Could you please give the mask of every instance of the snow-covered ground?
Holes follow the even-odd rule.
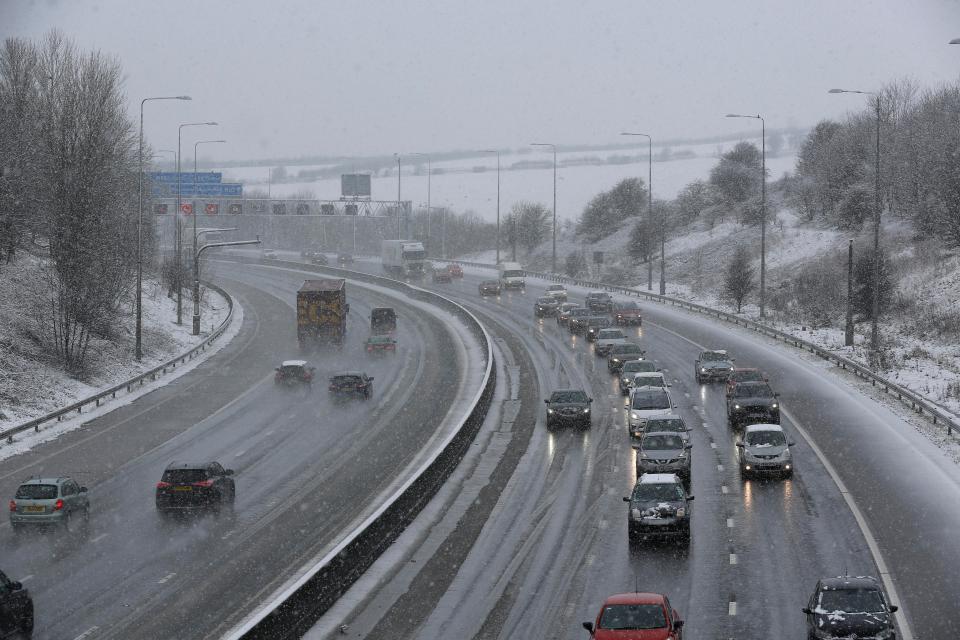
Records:
[[[24,293],[32,290],[39,264],[35,257],[21,253],[13,263],[3,265],[3,276],[0,280],[0,430],[6,429],[75,402],[151,369],[196,345],[221,324],[228,312],[228,302],[214,291],[203,288],[201,296],[201,336],[191,336],[192,303],[188,291],[184,294],[184,324],[176,325],[176,300],[170,298],[157,280],[144,280],[143,309],[143,359],[139,363],[134,360],[134,316],[127,312],[117,318],[114,339],[93,338],[90,344],[86,375],[75,378],[64,371],[55,358],[38,341],[30,300]],[[72,427],[65,421],[39,434],[45,439]],[[0,457],[8,456],[10,447],[0,443]],[[231,335],[215,342],[218,348],[228,342]],[[157,384],[166,384],[173,377],[169,375],[158,380]],[[103,410],[116,408],[118,401],[105,404]],[[85,413],[81,421],[88,421],[92,414]],[[233,326],[240,325],[235,316]]]
[[[640,177],[646,182],[648,174],[646,146],[631,149],[592,151],[574,151],[558,153],[557,190],[557,215],[560,220],[576,220],[593,197],[625,178]],[[432,163],[431,206],[446,206],[458,211],[472,210],[482,218],[491,221],[495,220],[497,185],[495,154],[486,154],[471,158]],[[553,191],[552,154],[535,151],[528,153],[511,152],[501,156],[501,212],[506,212],[517,201],[537,201],[552,207]],[[697,154],[694,158],[659,161],[655,159],[653,166],[653,194],[655,198],[671,199],[686,185],[697,179],[707,179],[720,151],[731,149],[740,139],[723,143],[670,147],[673,153],[690,150]],[[283,198],[308,191],[319,199],[339,199],[341,185],[338,177],[333,179],[277,183],[271,184],[270,195],[275,198]],[[426,164],[423,158],[411,158],[404,162],[401,180],[401,197],[419,206],[427,204]],[[245,188],[267,189],[267,167],[237,167],[221,169],[225,180],[245,180]],[[397,179],[395,170],[386,176],[374,175],[371,180],[373,199],[394,200],[397,194]],[[777,157],[767,156],[767,169],[772,180],[795,168],[795,153],[786,153]],[[611,156],[628,156],[632,161],[625,164],[609,164],[564,166],[565,162],[588,159],[605,160]],[[506,170],[513,164],[524,162],[547,163],[541,168]],[[288,176],[302,169],[317,168],[322,165],[299,166],[285,165]],[[364,172],[362,161],[358,161],[357,171]],[[655,158],[662,149],[654,147]],[[760,140],[746,139],[757,144]]]

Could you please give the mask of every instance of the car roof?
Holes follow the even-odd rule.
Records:
[[[71,478],[65,476],[60,477],[32,477],[19,483],[22,485],[36,485],[57,484],[61,484]]]
[[[362,371],[356,370],[350,370],[348,371],[342,371],[334,373],[331,377],[348,376],[362,376],[366,374]]]
[[[782,426],[774,424],[764,424],[756,424],[747,426],[745,433],[761,432],[766,431],[772,431],[783,432]]]
[[[482,284],[499,284],[499,281],[497,280],[485,280],[480,283]]]
[[[679,484],[680,480],[676,474],[660,473],[644,473],[637,482],[637,484]]]
[[[564,289],[564,285],[560,284],[552,284],[547,286],[548,291],[549,290],[553,290]]]
[[[579,392],[586,393],[585,389],[577,388],[563,388],[559,389],[555,389],[552,393],[554,394],[558,393],[571,392]]]
[[[178,469],[205,469],[208,465],[213,464],[213,461],[197,462],[188,462],[172,461],[166,466],[165,470]]]
[[[634,378],[649,377],[664,377],[663,372],[657,371],[643,371],[634,373]]]
[[[685,421],[680,414],[674,413],[670,414],[648,418],[648,422],[652,421],[667,420],[676,420]]]
[[[875,578],[870,576],[841,576],[830,578],[824,578],[820,580],[821,587],[828,590],[837,590],[852,589],[871,588],[880,589],[879,581]]]
[[[751,372],[760,372],[760,369],[755,367],[737,367],[732,370],[732,373]]]
[[[662,594],[642,592],[633,592],[629,593],[615,594],[608,597],[604,602],[604,606],[610,605],[649,604],[664,604],[666,598]]]
[[[761,387],[770,388],[769,382],[763,381],[742,381],[736,383],[735,388],[738,389],[743,388],[748,390],[752,388],[757,388]]]
[[[677,432],[667,431],[653,431],[651,432],[644,432],[641,441],[647,438],[653,436],[668,436],[683,439]]]
[[[302,360],[286,360],[281,363],[281,366],[292,366],[290,367],[299,366],[306,366],[308,361]]]
[[[703,351],[700,354],[713,353],[725,356],[727,355],[727,351],[724,349],[707,349]]]

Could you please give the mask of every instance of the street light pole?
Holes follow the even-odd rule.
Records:
[[[879,242],[881,215],[880,166],[880,138],[881,116],[881,94],[874,92],[839,89],[830,89],[827,93],[851,93],[874,96],[875,100],[876,126],[875,151],[875,205],[874,228],[874,252],[872,270],[872,302],[871,349],[874,362],[879,352],[879,330],[878,321],[879,311],[880,267],[880,253]]]
[[[431,203],[431,160],[429,154],[425,153],[412,153],[408,155],[425,157],[427,162],[428,193],[427,196],[427,228],[428,248],[429,246],[430,231]]]
[[[497,157],[497,194],[496,217],[496,264],[500,264],[500,182],[501,160],[500,150],[482,150],[481,153],[495,153]]]
[[[192,335],[199,335],[200,329],[199,286],[199,256],[198,245],[197,222],[198,212],[194,209],[193,216],[193,242],[194,264],[193,301],[194,313],[193,311]],[[205,140],[195,142],[194,159],[194,177],[196,182],[197,171],[197,147],[202,144],[225,143],[227,140]]]
[[[761,241],[760,272],[760,300],[759,306],[761,319],[765,318],[765,236],[766,218],[765,199],[766,187],[765,154],[765,120],[759,115],[726,114],[727,118],[741,118],[760,119],[762,127],[762,156],[761,179],[762,194],[761,201]]]
[[[651,237],[653,232],[652,185],[652,138],[649,134],[624,132],[619,135],[626,136],[639,136],[648,138],[648,226]],[[664,257],[665,243],[661,232],[661,279],[660,294],[665,295],[665,261]],[[653,260],[648,258],[648,291],[652,291],[653,265]]]
[[[144,106],[147,101],[160,100],[192,100],[191,96],[175,96],[153,97],[142,99],[140,107],[140,117],[138,159],[138,211],[137,234],[137,270],[135,322],[135,359],[139,362],[142,358],[142,239],[143,203],[143,134]]]
[[[551,143],[531,143],[531,146],[542,146],[551,147],[553,154],[553,212],[552,235],[552,263],[551,272],[556,274],[557,270],[556,242],[557,230],[556,192],[557,180],[557,158],[556,145]]]
[[[398,173],[397,180],[397,238],[398,240],[402,239],[401,230],[401,156],[398,152],[393,155],[397,158]]]
[[[178,131],[177,162],[177,205],[174,219],[176,223],[175,232],[176,274],[177,302],[177,325],[182,324],[182,238],[180,217],[181,213],[181,153],[182,131],[183,127],[202,126],[213,126],[219,124],[216,122],[196,122],[179,124]]]

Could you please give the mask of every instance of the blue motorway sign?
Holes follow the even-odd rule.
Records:
[[[212,184],[221,183],[222,179],[222,172],[200,172],[196,173],[190,172],[180,172],[180,184],[192,183],[207,184]],[[177,172],[150,172],[147,174],[152,181],[173,184],[177,184]]]
[[[198,196],[219,197],[241,197],[242,193],[243,183],[197,184],[189,183],[182,183],[180,186],[180,192],[181,198],[185,198]],[[151,194],[155,197],[175,197],[177,194],[177,185],[161,184],[154,183]]]

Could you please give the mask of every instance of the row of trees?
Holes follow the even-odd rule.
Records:
[[[44,285],[36,290],[38,329],[60,356],[67,369],[76,372],[82,368],[92,335],[110,335],[117,324],[115,320],[130,292],[136,261],[137,223],[137,177],[138,166],[136,128],[127,117],[121,67],[117,59],[98,52],[82,52],[55,30],[39,42],[16,38],[5,40],[0,55],[0,158],[3,164],[0,185],[0,254],[7,262],[28,243],[44,253]]]

